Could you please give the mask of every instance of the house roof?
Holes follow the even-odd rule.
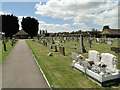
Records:
[[[112,34],[120,34],[120,29],[111,29],[108,31]]]
[[[20,30],[14,35],[30,35],[27,33],[23,30]]]
[[[103,30],[104,31],[100,34],[120,34],[120,29],[107,29]]]

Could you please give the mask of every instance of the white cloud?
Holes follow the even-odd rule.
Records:
[[[97,25],[101,25],[101,27],[108,24],[111,28],[115,28],[119,27],[117,25],[118,17],[117,19],[118,15],[118,3],[116,2],[111,2],[112,0],[83,0],[85,1],[81,0],[49,0],[46,4],[42,5],[41,4],[41,3],[36,4],[35,8],[36,8],[37,12],[36,10],[35,14],[45,15],[43,16],[49,16],[55,18],[60,18],[65,19],[63,20],[69,19],[73,20],[73,25],[86,26],[84,23],[84,21],[91,21],[95,24]],[[87,27],[89,27],[88,25]]]
[[[41,29],[48,30],[48,32],[57,32],[55,33],[60,32],[64,32],[62,31],[67,32],[71,32],[73,30],[70,26],[69,24],[61,24],[63,25],[59,24],[48,24],[43,21],[39,21],[39,28]]]
[[[0,15],[6,14],[4,12],[0,11]]]

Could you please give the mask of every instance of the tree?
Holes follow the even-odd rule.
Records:
[[[106,29],[110,29],[109,26],[105,26],[104,25],[103,30]]]
[[[9,37],[12,38],[14,34],[16,34],[19,30],[18,18],[15,16],[12,15],[14,14],[10,15],[1,15],[0,17],[2,17],[2,33],[3,31],[5,33],[5,37]]]
[[[92,35],[96,36],[96,37],[100,35],[100,31],[96,30],[98,29],[92,28],[91,36]]]
[[[28,33],[31,37],[32,38],[38,34],[38,29],[39,31],[38,26],[39,25],[38,20],[34,19],[36,18],[27,17],[25,18],[23,17],[21,24],[22,25],[22,29]]]

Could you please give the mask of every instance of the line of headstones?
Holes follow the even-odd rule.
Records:
[[[10,39],[8,38],[3,38],[2,41],[3,47],[5,52],[6,50],[7,52],[7,47],[6,43],[10,40],[11,40],[11,46],[15,46],[14,45],[17,41],[19,39],[15,38]]]
[[[50,44],[54,44],[56,43],[55,40],[59,40],[56,42],[61,43],[65,43],[73,41],[73,40],[76,41],[77,44],[77,42],[80,43],[79,52],[84,53],[86,53],[86,51],[83,41],[84,38],[86,42],[87,40],[87,43],[91,49],[92,47],[92,42],[95,42],[97,44],[108,44],[112,45],[114,40],[114,39],[104,37],[100,38],[91,37],[87,38],[88,37],[83,37],[81,34],[80,37],[49,37],[45,38],[44,36],[44,38],[40,38],[38,41],[38,43],[40,43],[44,45],[45,46],[47,46],[47,42],[52,43]],[[118,53],[119,50],[118,47],[111,47],[111,51],[115,51],[113,52]],[[73,47],[67,46],[66,48],[76,49],[77,48]],[[63,50],[64,50],[63,53],[64,51],[65,53],[65,49],[61,49],[58,51]],[[52,45],[48,47],[52,49],[52,46]],[[53,45],[56,47],[58,46]],[[53,50],[56,51],[58,50]],[[76,45],[75,43],[74,45]]]

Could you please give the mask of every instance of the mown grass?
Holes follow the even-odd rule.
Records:
[[[63,56],[58,53],[60,52],[55,52],[49,48],[44,46],[43,45],[36,42],[34,42],[30,40],[26,40],[26,42],[27,42],[29,46],[36,58],[38,62],[46,76],[52,88],[104,88],[100,86],[88,79],[88,77],[87,77],[83,74],[75,70],[74,71],[71,65],[72,61],[71,54],[73,52],[79,53],[78,46],[79,48],[79,43],[75,41],[73,41],[65,43],[60,43],[63,44],[65,46],[75,47],[78,49],[74,50],[76,49],[65,48],[66,56]],[[110,51],[110,48],[111,46],[106,44],[100,45],[102,44],[94,44],[94,42],[92,48],[89,48],[89,44],[88,46],[86,42],[85,41],[85,46],[87,51],[91,49],[93,49],[97,50],[102,53],[103,52],[110,52],[116,55],[115,53]],[[48,56],[46,55],[50,52],[54,53],[53,54],[53,56]],[[84,57],[87,58],[87,53],[83,53]],[[113,46],[117,46],[117,41],[115,41],[114,45],[111,45]],[[48,46],[52,44],[48,43]],[[76,43],[76,46],[73,44]],[[113,87],[115,87],[114,85]]]
[[[9,55],[11,51],[15,46],[16,45],[15,43],[13,47],[11,44],[11,40],[9,40],[6,44],[7,51],[4,51],[4,47],[3,46],[2,41],[0,41],[0,56],[2,56],[0,59],[0,65],[3,61],[4,63],[4,61],[8,55]],[[17,42],[16,41],[16,43],[17,43]]]

